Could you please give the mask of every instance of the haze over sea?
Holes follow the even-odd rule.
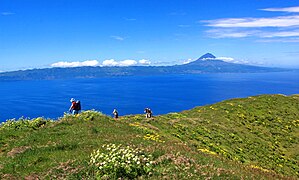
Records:
[[[280,72],[278,73],[248,73],[214,74],[180,75],[146,76],[115,77],[95,79],[52,80],[30,81],[4,81],[0,82],[1,103],[0,110],[0,121],[14,118],[27,117],[33,118],[40,117],[52,118],[56,119],[68,111],[70,105],[69,101],[72,97],[81,101],[83,110],[87,110],[94,109],[110,116],[114,108],[118,109],[120,115],[137,114],[142,114],[145,107],[150,107],[153,111],[154,115],[163,114],[185,110],[198,106],[215,103],[226,99],[244,97],[262,94],[281,94],[290,95],[299,93],[299,72]]]

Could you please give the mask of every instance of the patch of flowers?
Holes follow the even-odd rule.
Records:
[[[129,126],[135,127],[139,128],[137,127],[141,127],[141,124],[138,122],[133,122],[135,123],[130,123]]]
[[[200,151],[204,153],[213,155],[217,155],[218,154],[214,152],[207,149],[197,149]]]
[[[299,126],[299,120],[293,120],[292,123],[295,127]]]
[[[217,108],[215,108],[212,106],[208,107],[213,110],[217,110]]]
[[[271,172],[271,171],[263,168],[255,165],[251,165],[250,167],[254,169],[256,169],[260,170],[264,172]]]
[[[163,142],[164,142],[166,141],[162,141],[160,138],[160,135],[158,134],[147,134],[142,138],[145,140],[149,140],[162,143]]]
[[[154,131],[148,128],[143,126],[143,125],[138,122],[133,122],[135,123],[130,123],[129,126],[131,126],[139,130],[144,133],[154,133]]]
[[[231,106],[234,106],[234,104],[232,103],[225,103]]]
[[[153,163],[151,155],[147,155],[141,150],[130,146],[126,146],[111,144],[103,145],[104,151],[98,150],[95,151],[91,154],[90,163],[95,169],[95,174],[99,179],[104,177],[113,179],[122,178],[127,178],[132,179],[141,176],[145,175],[149,175],[153,170]]]

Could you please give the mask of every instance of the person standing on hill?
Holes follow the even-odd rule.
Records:
[[[77,115],[81,109],[81,102],[78,100],[77,99],[75,106],[75,108],[74,108],[76,112]]]
[[[114,119],[118,119],[118,112],[115,108],[112,113],[113,113],[114,117]]]
[[[150,108],[145,108],[144,112],[146,113],[146,118],[151,118],[152,116],[152,110],[151,112]]]
[[[70,102],[72,103],[70,107],[69,111],[74,115],[78,114],[81,109],[81,104],[79,100],[76,101],[74,98],[71,98]]]
[[[76,104],[76,102],[74,98],[72,98],[70,99],[71,105],[69,109],[69,112],[72,114],[76,113],[74,111]]]
[[[152,118],[152,110],[148,108],[149,119],[150,118]]]

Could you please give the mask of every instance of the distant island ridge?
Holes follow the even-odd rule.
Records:
[[[191,74],[214,73],[254,73],[277,72],[288,71],[292,69],[264,67],[249,65],[226,62],[222,60],[218,59],[212,53],[207,53],[202,56],[196,60],[185,64],[180,65],[164,66],[127,66],[123,67],[117,66],[94,66],[96,67],[89,66],[75,67],[59,68],[61,67],[38,69],[24,70],[5,72],[0,73],[0,80],[35,80],[58,79],[85,78],[99,78],[104,77],[127,76],[133,76],[154,75],[177,74]]]

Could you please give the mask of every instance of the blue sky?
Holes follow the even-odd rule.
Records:
[[[268,66],[287,67],[299,67],[299,2],[292,0],[162,0],[44,0],[0,0],[0,71],[7,71],[20,69],[68,66],[97,65],[163,65],[180,64],[197,59],[202,55],[209,52],[222,59],[227,61]]]

